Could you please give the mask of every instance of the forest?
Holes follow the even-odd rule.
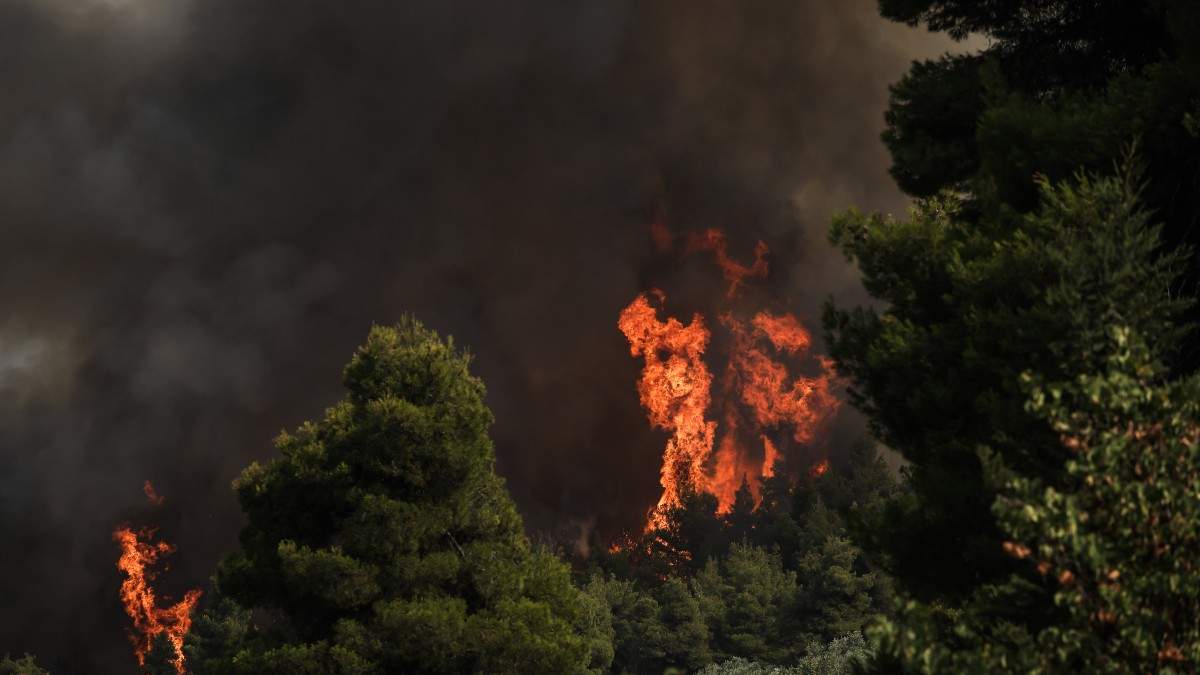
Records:
[[[245,467],[232,492],[246,518],[237,549],[220,563],[180,632],[160,624],[138,654],[145,674],[594,673],[740,675],[887,673],[1193,673],[1200,668],[1200,319],[1200,40],[1200,4],[1187,0],[1045,2],[1040,0],[879,0],[885,19],[944,33],[957,40],[985,38],[984,49],[916,62],[891,89],[883,141],[892,157],[891,176],[913,202],[902,217],[846,209],[832,218],[827,237],[856,267],[874,305],[824,305],[823,338],[850,405],[863,413],[869,427],[818,470],[742,483],[727,510],[711,492],[685,484],[645,527],[616,542],[592,541],[585,552],[529,531],[495,466],[491,412],[468,351],[411,316],[371,328],[343,370],[344,396],[311,421],[277,436],[272,459]],[[44,674],[35,654],[0,661],[0,675]]]

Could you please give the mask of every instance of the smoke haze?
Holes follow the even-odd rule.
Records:
[[[616,324],[617,313],[642,289],[663,286],[678,317],[723,296],[724,282],[707,257],[666,255],[655,248],[648,225],[660,213],[677,233],[719,226],[729,234],[731,256],[748,263],[758,238],[772,249],[766,294],[818,331],[818,304],[831,293],[847,303],[865,300],[852,271],[824,239],[828,216],[837,207],[902,210],[879,138],[887,91],[913,58],[937,55],[951,44],[878,19],[873,2],[661,0],[382,3],[243,0],[0,0],[0,541],[0,654],[33,652],[55,673],[131,671],[111,532],[119,522],[156,523],[179,550],[160,585],[175,596],[204,583],[218,559],[235,545],[241,517],[229,483],[249,461],[271,457],[273,435],[319,414],[340,396],[340,369],[371,326],[410,312],[473,351],[494,412],[498,465],[532,530],[638,527],[655,499],[663,435],[650,430],[634,389],[639,368]],[[141,490],[150,478],[167,502],[152,510]]]

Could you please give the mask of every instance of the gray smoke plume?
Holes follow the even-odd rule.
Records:
[[[878,139],[887,89],[914,57],[935,55],[950,44],[882,22],[870,0],[726,2],[711,0],[333,2],[245,0],[0,0],[0,543],[0,653],[36,652],[55,673],[131,671],[110,533],[118,523],[155,524],[180,548],[161,584],[169,593],[204,584],[218,559],[235,545],[241,517],[229,484],[246,463],[271,457],[274,434],[315,416],[340,395],[340,369],[373,322],[388,323],[407,311],[471,349],[490,393],[499,465],[532,530],[582,523],[608,535],[637,524],[656,498],[661,435],[649,430],[634,391],[638,368],[614,322],[639,290],[660,285],[685,309],[720,295],[723,283],[708,261],[660,254],[649,236],[649,222],[661,212],[676,231],[724,227],[734,256],[746,260],[760,237],[772,248],[769,296],[815,328],[821,299],[862,300],[854,273],[824,240],[830,210],[849,205],[895,211],[905,205],[886,174],[887,156]],[[140,491],[152,479],[167,503],[152,509]]]

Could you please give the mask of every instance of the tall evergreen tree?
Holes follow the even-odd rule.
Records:
[[[755,500],[749,484],[744,478],[736,493],[734,502],[724,519],[731,543],[747,543],[753,535]]]
[[[609,578],[597,575],[586,585],[585,590],[589,595],[603,602],[610,610],[612,619],[614,655],[612,661],[613,671],[621,673],[640,673],[661,663],[666,655],[666,642],[670,639],[661,621],[659,604],[649,594],[638,589],[632,581]]]
[[[651,554],[667,563],[667,568],[676,575],[690,576],[703,568],[707,560],[723,556],[730,544],[726,523],[718,515],[718,502],[715,496],[706,492],[686,491],[681,497],[680,504],[666,509],[664,513],[664,524],[648,533],[648,547]]]
[[[800,561],[798,568],[799,588],[794,615],[796,629],[806,644],[823,644],[835,638],[863,630],[871,620],[891,609],[891,595],[886,576],[878,572],[865,569],[860,552],[850,541],[842,537],[830,536],[819,547],[805,555]]]
[[[702,572],[693,581],[702,612],[712,632],[712,647],[716,658],[723,659],[735,656],[772,662],[785,662],[799,655],[803,642],[789,630],[788,617],[796,603],[796,573],[783,569],[779,556],[757,547],[735,544],[724,561],[710,560]]]
[[[249,466],[235,484],[248,523],[241,535],[242,548],[220,564],[216,582],[222,596],[242,607],[262,610],[264,621],[242,635],[231,659],[227,649],[208,650],[196,643],[198,669],[206,667],[207,654],[245,673],[525,672],[565,673],[604,668],[603,624],[572,583],[567,568],[550,553],[529,547],[518,513],[494,470],[494,453],[487,433],[493,417],[483,401],[484,385],[468,371],[468,357],[409,317],[393,328],[375,327],[345,370],[346,399],[327,410],[324,418],[278,438],[279,459]],[[200,620],[207,640],[239,632],[238,617],[230,614]]]
[[[600,600],[611,609],[615,655],[612,661],[613,672],[622,673],[662,673],[671,669],[694,670],[710,662],[708,630],[696,599],[690,593],[686,583],[676,577],[668,578],[652,591],[640,590],[633,581],[595,576],[584,589],[589,595]]]
[[[1183,304],[1169,293],[1181,262],[1181,254],[1158,255],[1158,231],[1137,208],[1132,180],[1082,178],[1053,188],[1043,181],[1043,209],[1027,220],[1021,234],[1062,259],[1077,261],[1045,283],[1038,302],[1073,328],[1050,361],[1028,358],[1021,379],[1029,419],[1047,432],[980,445],[981,478],[996,517],[993,549],[1014,561],[1010,575],[981,584],[950,611],[920,603],[909,604],[896,623],[885,623],[873,633],[880,642],[878,672],[1193,672],[1200,663],[1199,577],[1192,568],[1200,552],[1196,433],[1200,388],[1195,377],[1181,384],[1167,383],[1164,362],[1179,336],[1171,320]],[[1062,458],[1057,471],[1033,471],[1023,458],[1031,452]]]
[[[1186,122],[1200,95],[1200,4],[1190,0],[1081,0],[1051,3],[1027,0],[879,0],[884,17],[949,33],[953,38],[985,37],[989,45],[978,53],[952,55],[918,63],[893,87],[884,139],[893,157],[892,173],[903,190],[917,197],[932,197],[945,190],[966,191],[971,202],[964,216],[973,219],[999,202],[1024,213],[1039,205],[1035,174],[1065,181],[1077,170],[1105,171],[1131,140],[1137,139],[1148,166],[1144,205],[1164,225],[1163,242],[1168,248],[1200,244],[1200,140]],[[1189,295],[1200,291],[1200,261],[1194,261],[1182,281]],[[1173,362],[1186,371],[1200,366],[1200,349],[1193,348]],[[1192,311],[1185,319],[1194,324],[1200,315]]]
[[[139,670],[140,675],[176,675],[178,670],[175,664],[178,655],[166,632],[160,632],[153,641],[150,650],[147,654],[144,663]]]
[[[851,399],[869,415],[876,435],[906,458],[910,491],[890,502],[866,547],[882,553],[903,588],[923,599],[963,600],[982,584],[1005,578],[1014,567],[997,546],[1001,536],[990,510],[996,494],[986,483],[976,449],[987,444],[1016,471],[1056,481],[1068,456],[1046,424],[1026,410],[1020,375],[1030,369],[1060,381],[1099,369],[1112,315],[1119,314],[1143,327],[1159,354],[1172,354],[1180,347],[1182,331],[1176,319],[1185,305],[1169,294],[1179,270],[1178,258],[1153,258],[1154,238],[1130,233],[1130,227],[1146,222],[1131,202],[1132,185],[1099,188],[1084,181],[1085,199],[1068,189],[1045,191],[1041,209],[1023,216],[1004,211],[979,221],[962,217],[960,201],[949,196],[919,201],[905,221],[847,212],[834,221],[831,236],[861,268],[867,290],[890,305],[883,311],[826,309],[826,325],[831,349],[841,371],[852,378]],[[1128,247],[1143,246],[1141,258]]]

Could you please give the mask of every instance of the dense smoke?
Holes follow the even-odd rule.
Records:
[[[902,208],[879,139],[887,88],[913,57],[934,54],[950,45],[879,20],[871,0],[696,1],[341,2],[240,0],[0,0],[0,390],[0,653],[36,652],[54,672],[118,672],[130,668],[111,532],[118,523],[155,521],[180,549],[160,587],[177,595],[204,582],[219,557],[234,546],[241,516],[228,484],[248,461],[270,457],[272,436],[315,415],[340,395],[340,369],[370,326],[410,312],[473,351],[493,408],[499,465],[532,530],[595,528],[608,534],[639,524],[657,497],[662,434],[649,430],[634,387],[639,367],[614,323],[621,308],[650,284],[667,288],[680,311],[721,296],[725,284],[708,259],[664,255],[655,248],[648,225],[661,214],[677,232],[722,226],[729,235],[731,256],[749,263],[758,238],[771,247],[768,294],[815,329],[819,302],[831,293],[850,302],[861,298],[853,273],[823,239],[830,210],[851,204],[890,211]],[[151,513],[140,488],[151,478],[167,502]]]

